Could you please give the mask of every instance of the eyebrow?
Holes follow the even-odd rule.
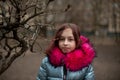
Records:
[[[74,36],[68,36],[68,38],[74,38]],[[64,36],[60,36],[61,39],[61,37],[64,38]]]

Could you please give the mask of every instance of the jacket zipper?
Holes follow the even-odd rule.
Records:
[[[63,69],[63,80],[66,80],[67,72],[67,70],[64,64]]]

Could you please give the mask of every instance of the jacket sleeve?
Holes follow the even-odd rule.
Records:
[[[45,62],[46,64],[46,59],[45,57],[42,61],[41,65],[39,69],[38,76],[37,74],[36,80],[46,80],[47,76],[46,66]]]
[[[87,71],[85,78],[85,80],[95,80],[94,77],[94,73],[93,66],[91,65],[89,65]]]

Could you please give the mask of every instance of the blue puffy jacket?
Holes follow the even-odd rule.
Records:
[[[40,67],[38,75],[36,80],[63,80],[64,73],[63,69],[63,66],[55,67],[50,64],[48,60],[48,57],[45,57],[42,62]],[[71,71],[67,70],[66,80],[94,80],[94,73],[92,65],[90,64],[89,66],[82,68],[82,70],[75,71]]]

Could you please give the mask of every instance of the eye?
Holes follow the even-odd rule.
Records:
[[[74,41],[74,39],[72,38],[67,39],[70,41]]]
[[[64,41],[66,39],[64,38],[60,38],[59,41]]]

